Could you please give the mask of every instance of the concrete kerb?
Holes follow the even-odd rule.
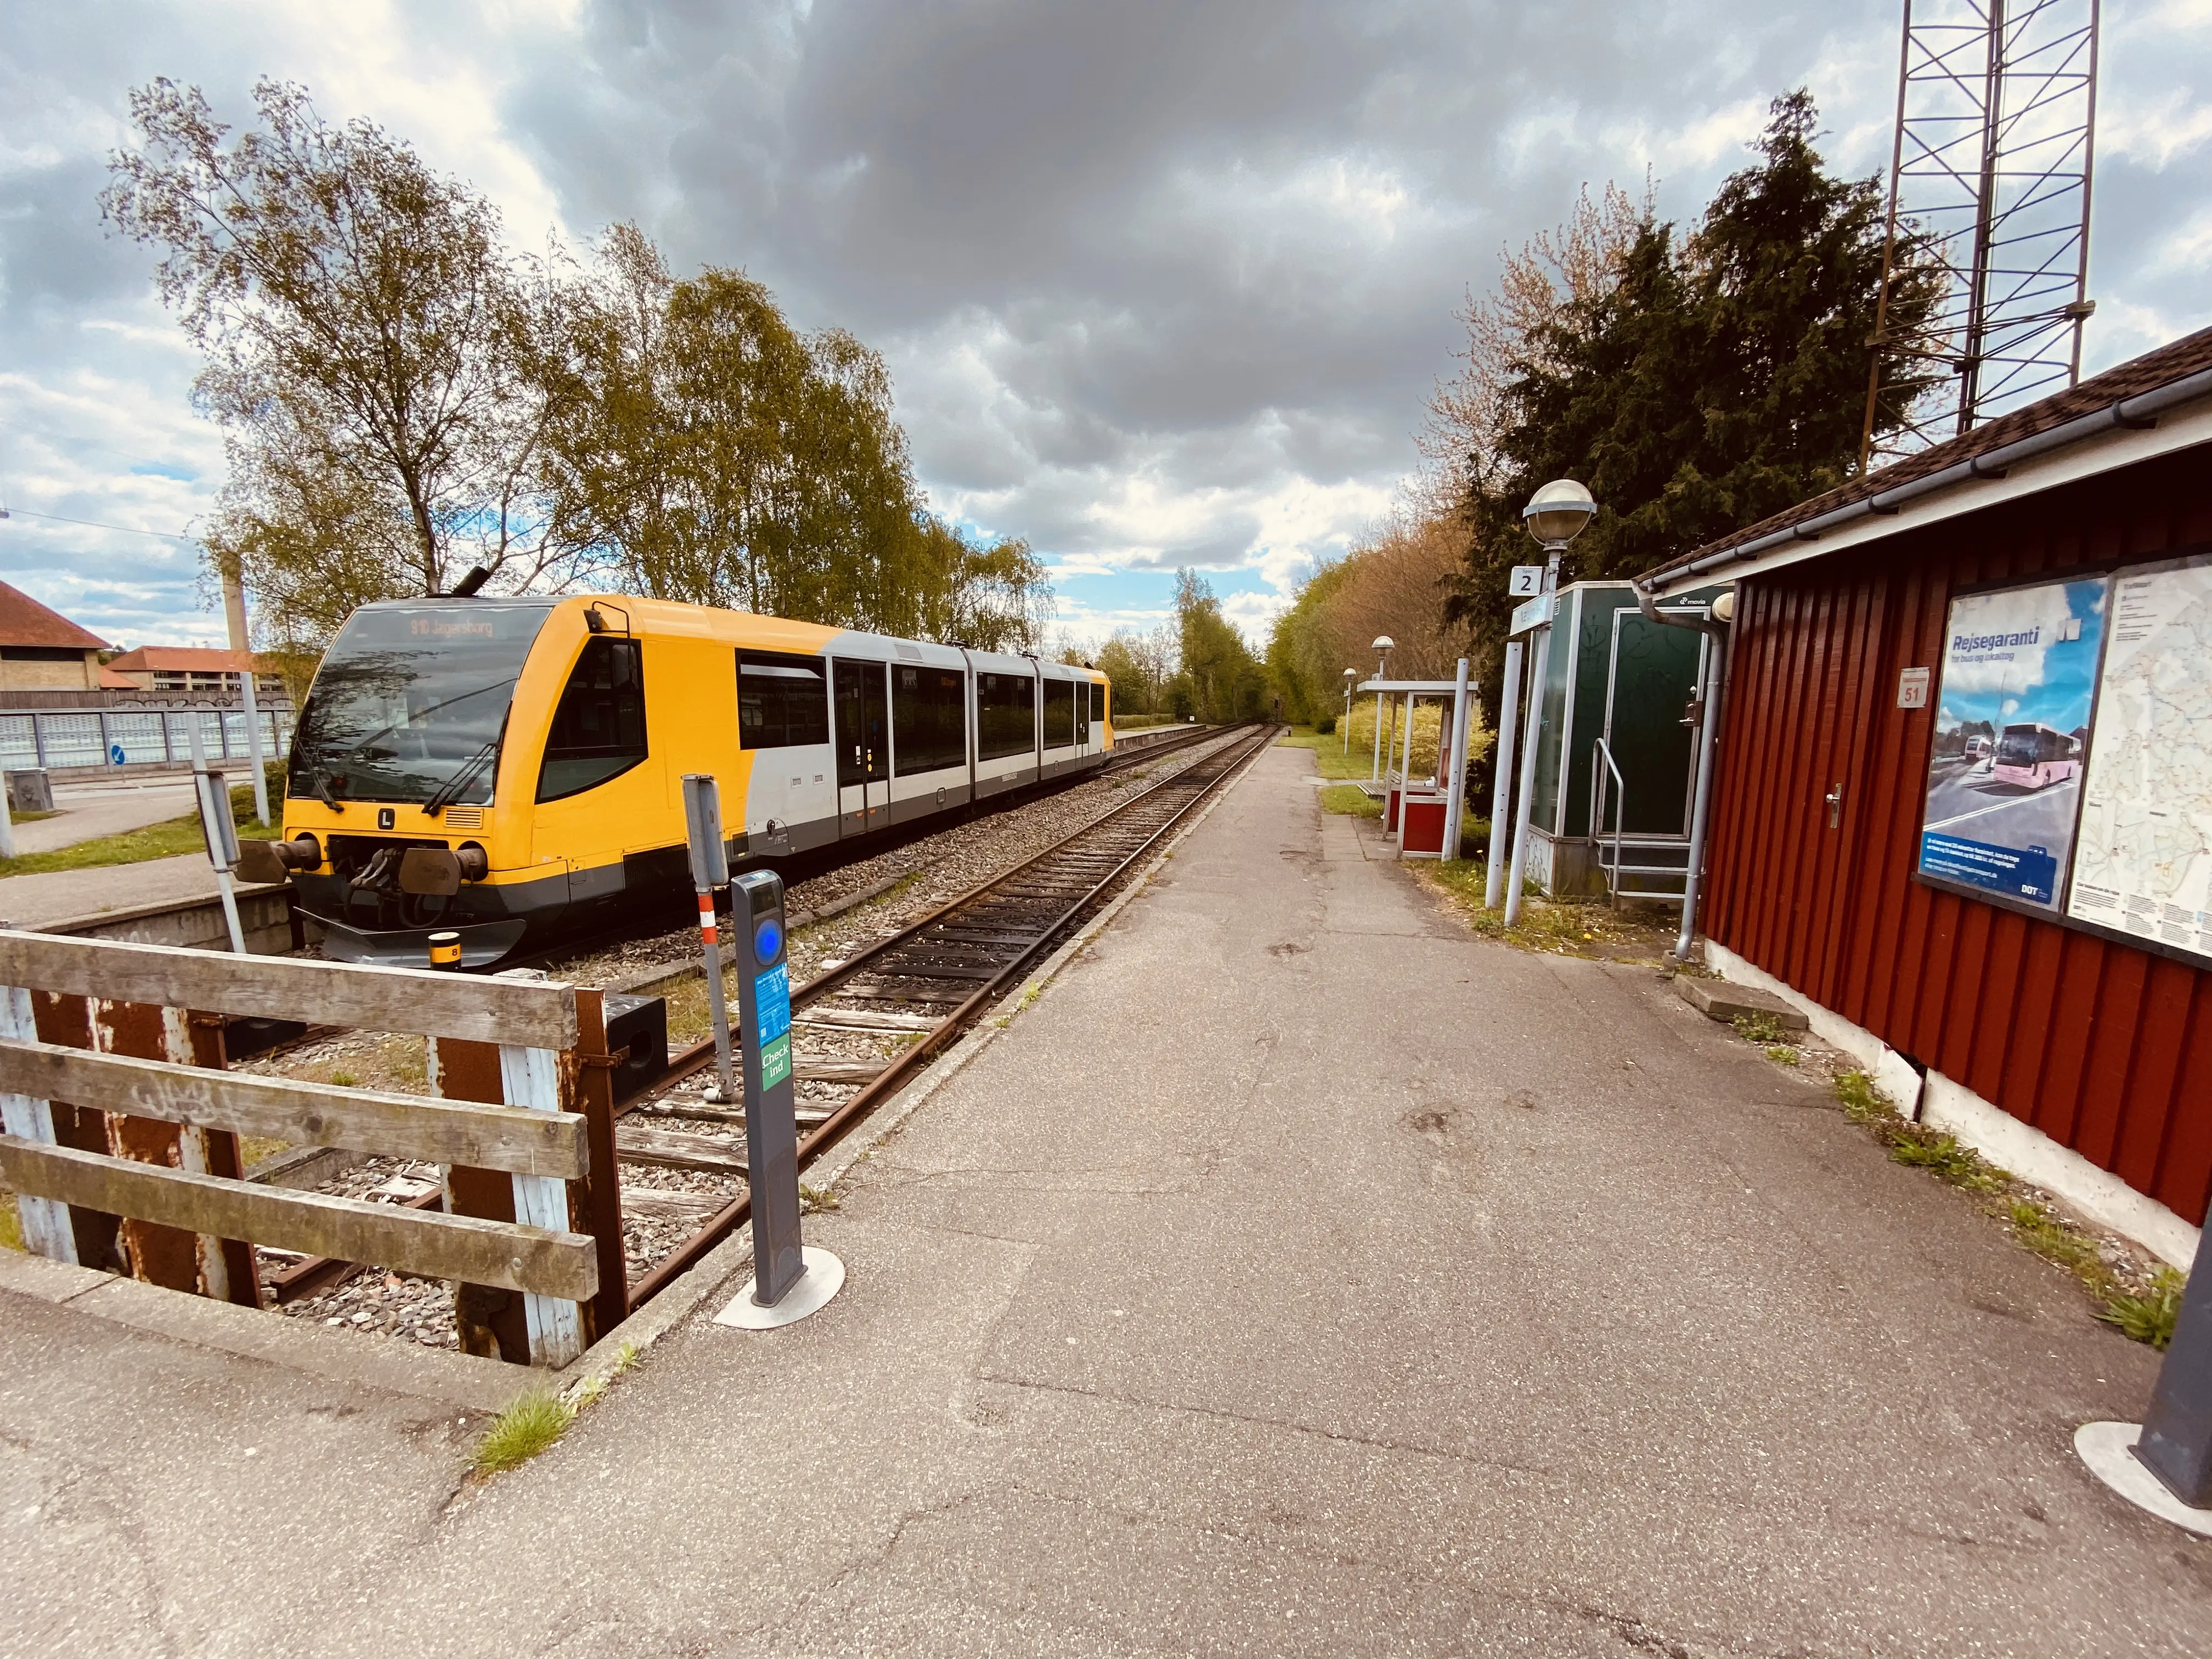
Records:
[[[0,1250],[0,1296],[21,1295],[137,1330],[342,1382],[357,1384],[479,1413],[495,1413],[525,1394],[549,1384],[574,1400],[623,1369],[752,1261],[750,1227],[739,1229],[643,1308],[629,1316],[568,1366],[550,1373],[313,1324],[11,1251]],[[869,1129],[835,1147],[812,1171],[809,1184],[835,1188],[857,1162],[886,1142],[931,1096],[966,1067],[1033,998],[1144,889],[1185,838],[1208,817],[1258,757],[1256,753],[1160,849],[1130,884],[893,1100]]]
[[[0,1293],[28,1297],[131,1329],[337,1382],[422,1399],[477,1413],[497,1413],[540,1379],[499,1361],[432,1350],[179,1292],[97,1270],[62,1264],[11,1251],[0,1251]]]
[[[867,1133],[848,1137],[809,1170],[807,1186],[834,1192],[856,1165],[888,1142],[938,1091],[963,1071],[1060,973],[1142,892],[1184,839],[1207,819],[1265,749],[1244,763],[1204,807],[1177,830],[1127,887],[988,1012],[963,1038],[935,1060],[869,1122]],[[752,1262],[750,1225],[739,1229],[555,1379],[566,1390],[614,1371],[659,1339]]]

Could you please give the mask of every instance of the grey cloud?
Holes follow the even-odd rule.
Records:
[[[1886,164],[1897,14],[1893,0],[1682,0],[1670,5],[1453,0],[1078,3],[1042,0],[586,0],[574,25],[405,0],[396,15],[414,59],[477,70],[507,141],[530,160],[580,235],[621,218],[644,222],[679,265],[740,264],[771,285],[802,326],[848,325],[888,355],[921,474],[939,505],[1056,553],[1145,568],[1181,562],[1271,568],[1343,544],[1412,465],[1423,398],[1450,364],[1462,289],[1488,285],[1500,250],[1563,218],[1581,184],[1657,173],[1660,211],[1686,220],[1735,167],[1766,99],[1805,82],[1820,100],[1838,166],[1865,174]],[[133,416],[52,440],[58,488],[87,490],[145,456],[209,453],[183,407],[189,359],[82,326],[91,318],[156,325],[143,252],[102,239],[89,202],[129,86],[161,72],[198,82],[239,115],[256,74],[316,80],[309,25],[227,9],[113,4],[15,17],[0,52],[0,351],[46,389],[77,376],[114,377]],[[2186,328],[2209,314],[2197,265],[2172,258],[2177,229],[2206,209],[2211,143],[2151,167],[2116,154],[2100,177],[2094,289],[2122,313]],[[2107,19],[2106,106],[2204,83],[2212,42],[2125,33]],[[179,573],[131,554],[117,568],[183,602]],[[27,452],[0,428],[0,483]],[[441,134],[392,124],[434,156]]]

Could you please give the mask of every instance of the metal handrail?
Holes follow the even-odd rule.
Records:
[[[1618,909],[1620,873],[1622,859],[1622,837],[1625,826],[1626,791],[1625,779],[1612,755],[1606,738],[1599,737],[1594,739],[1593,760],[1592,836],[1595,842],[1602,832],[1605,796],[1604,775],[1595,763],[1601,758],[1618,788],[1619,799],[1613,836],[1614,857],[1613,870],[1607,876],[1610,907]]]

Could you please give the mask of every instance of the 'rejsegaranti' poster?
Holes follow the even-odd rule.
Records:
[[[2109,630],[2066,914],[2068,917],[2198,958],[2212,959],[2212,561],[2199,559],[2176,566],[2119,573],[2112,578]]]
[[[1924,878],[1966,888],[2031,909],[2058,911],[2070,856],[2097,678],[2108,581],[2102,574],[1960,596],[1951,603],[1917,865]]]

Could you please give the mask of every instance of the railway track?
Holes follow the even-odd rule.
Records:
[[[818,1085],[799,1110],[802,1170],[960,1036],[1042,958],[1103,908],[1166,838],[1274,738],[1273,726],[1230,733],[1218,747],[1048,848],[836,965],[792,993],[795,1032],[914,1040],[885,1060],[809,1056],[802,1046],[794,1064],[800,1082]],[[743,1113],[683,1100],[682,1084],[712,1063],[711,1039],[678,1055],[656,1093],[632,1104],[617,1128],[617,1152],[623,1163],[741,1176],[744,1168]],[[629,1305],[641,1307],[750,1217],[750,1195],[739,1193],[633,1284]],[[623,1205],[666,1206],[681,1195],[624,1189]],[[1149,746],[1142,754],[1152,758],[1188,744]]]

